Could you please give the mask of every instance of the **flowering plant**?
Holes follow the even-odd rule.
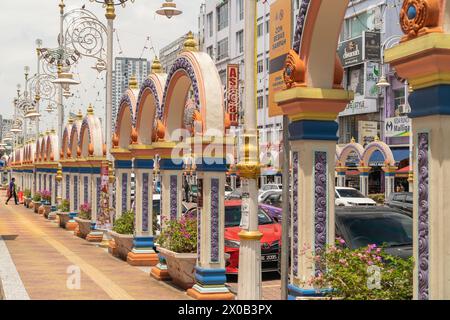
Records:
[[[25,189],[24,192],[24,196],[27,200],[28,199],[31,197],[31,190],[29,189]]]
[[[91,206],[89,203],[85,203],[80,206],[80,211],[78,215],[79,218],[89,220],[91,219],[92,211]]]
[[[195,215],[187,214],[182,216],[179,220],[168,220],[164,219],[165,226],[162,231],[159,237],[158,242],[162,247],[175,252],[180,253],[195,253],[197,250],[197,219]]]
[[[45,190],[41,190],[40,193],[41,199],[44,201],[51,201],[51,195],[50,191]]]
[[[374,244],[354,250],[344,247],[345,241],[338,238],[337,245],[328,247],[320,254],[313,257],[316,266],[316,270],[325,270],[322,272],[317,272],[306,284],[318,289],[332,288],[330,295],[351,300],[406,300],[412,299],[413,291],[413,258],[404,259],[387,254],[382,247],[378,247]]]
[[[70,204],[69,200],[65,199],[64,199],[58,207],[58,209],[62,212],[69,212],[70,210]]]

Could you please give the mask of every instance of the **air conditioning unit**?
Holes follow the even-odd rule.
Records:
[[[407,114],[411,112],[411,109],[409,105],[407,104],[402,104],[398,106],[399,113],[402,114]]]

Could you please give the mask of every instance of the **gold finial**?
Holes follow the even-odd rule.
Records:
[[[378,135],[375,137],[375,141],[377,142],[381,140],[380,139]]]
[[[63,0],[61,0],[60,5],[59,3],[60,13],[62,16],[64,13],[64,11],[65,5]]]
[[[87,115],[94,115],[94,109],[92,105],[93,104],[89,104],[87,111]]]
[[[83,115],[81,111],[80,109],[77,115],[77,120],[82,120],[83,119]]]
[[[45,135],[49,135],[50,131],[48,130],[46,130]]]
[[[133,75],[130,77],[129,84],[129,88],[132,89],[139,89],[137,79],[135,75]]]
[[[114,20],[116,17],[114,3],[112,1],[108,0],[106,2],[105,0],[106,6],[106,10],[105,17],[109,20]]]
[[[44,135],[45,134],[41,133],[40,132],[39,137],[44,137]]]
[[[355,143],[356,141],[354,137],[351,138],[351,143]]]
[[[151,68],[151,72],[157,74],[162,73],[162,66],[157,56],[155,56],[155,57],[152,64]]]
[[[184,43],[184,51],[197,51],[197,43],[192,32],[193,31],[189,31],[187,35],[186,34],[186,39]]]
[[[68,120],[69,125],[70,124],[73,124],[74,120],[71,116]]]

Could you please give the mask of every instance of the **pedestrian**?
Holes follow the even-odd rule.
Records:
[[[189,202],[189,182],[188,184],[187,179],[185,179],[184,187],[185,197],[185,201],[188,202]]]
[[[9,186],[8,190],[9,194],[5,204],[7,205],[12,196],[13,198],[14,196],[15,204],[18,205],[18,200],[16,191],[15,178],[12,178],[10,183]]]

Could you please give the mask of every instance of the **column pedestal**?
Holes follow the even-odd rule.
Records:
[[[369,187],[368,183],[369,175],[371,168],[369,167],[358,167],[358,169],[360,173],[360,191],[363,195],[367,197],[369,193]]]
[[[224,247],[224,196],[226,176],[226,170],[225,159],[207,159],[209,160],[197,165],[197,180],[199,188],[199,199],[197,211],[198,229],[198,246],[197,251],[198,257],[195,276],[196,283],[192,288],[187,290],[187,294],[192,297],[199,300],[233,300],[234,296],[225,285],[226,279],[225,270]]]
[[[383,170],[385,173],[385,198],[386,200],[389,199],[390,195],[395,192],[395,175],[397,168],[398,167],[384,167]]]

